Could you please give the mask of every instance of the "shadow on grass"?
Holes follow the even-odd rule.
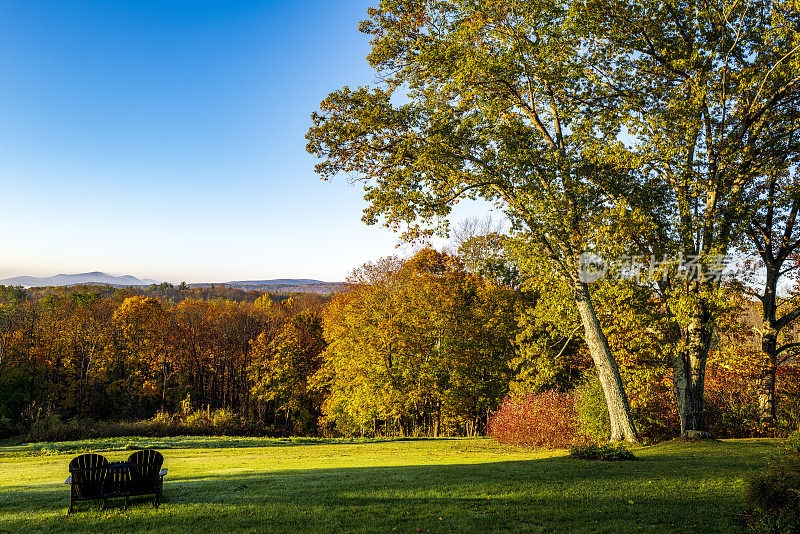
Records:
[[[252,529],[287,532],[344,530],[383,531],[398,527],[404,532],[424,526],[455,531],[523,531],[582,530],[607,532],[638,529],[662,531],[688,530],[729,531],[735,528],[735,514],[742,510],[741,481],[750,469],[758,468],[771,446],[745,448],[734,443],[641,448],[638,462],[607,463],[572,460],[564,457],[472,464],[279,470],[189,477],[166,481],[162,509],[155,511],[144,500],[133,503],[126,527],[135,530],[188,532],[192,531]],[[110,530],[120,520],[119,504],[110,505],[112,517],[99,512],[99,504],[81,504],[76,517],[64,519],[68,497],[67,486],[46,485],[5,487],[0,499],[0,508],[11,513],[7,519],[0,519],[0,529],[27,531],[33,515],[42,514],[41,527],[64,531],[85,531],[94,523]]]

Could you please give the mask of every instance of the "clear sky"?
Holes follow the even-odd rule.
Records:
[[[375,78],[365,60],[369,39],[357,31],[357,22],[365,17],[369,1],[219,1],[2,0],[0,12],[0,277],[100,271],[174,281],[219,281],[286,277],[342,280],[350,270],[364,262],[396,252],[397,236],[384,228],[365,226],[360,219],[364,203],[360,189],[341,178],[326,184],[313,171],[314,159],[304,151],[311,113],[329,92],[344,85],[371,84]],[[481,207],[467,207],[454,217],[481,212]]]

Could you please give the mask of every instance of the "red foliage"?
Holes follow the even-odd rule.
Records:
[[[573,394],[548,391],[540,394],[527,394],[513,398],[507,397],[490,419],[488,425],[488,435],[504,444],[545,448],[567,448],[574,444],[588,443],[589,439],[578,431],[577,416]]]
[[[706,369],[705,395],[706,423],[708,430],[715,436],[721,438],[736,438],[758,436],[761,432],[761,427],[758,422],[757,403],[754,380],[748,377],[720,366],[711,364]]]
[[[800,428],[800,366],[796,359],[791,363],[783,366],[778,369],[777,376],[778,419],[788,432]]]
[[[748,374],[730,370],[720,366],[709,365],[707,369],[705,394],[707,427],[718,438],[734,438],[768,436],[782,437],[796,428],[800,420],[800,366],[788,365],[780,367],[777,372],[777,399],[778,423],[776,427],[759,423],[758,412],[757,374],[753,372]]]

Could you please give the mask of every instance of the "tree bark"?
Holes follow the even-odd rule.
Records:
[[[691,432],[706,432],[704,400],[705,371],[712,338],[711,315],[706,302],[701,300],[694,309],[684,334],[685,340],[685,349],[680,351],[673,355],[673,385],[678,405],[681,427],[681,436],[687,436]]]
[[[587,284],[583,282],[576,282],[574,288],[574,299],[579,312],[585,333],[585,338],[593,361],[597,370],[607,403],[611,424],[611,432],[610,441],[615,442],[625,440],[631,442],[639,442],[639,438],[631,415],[629,403],[626,395],[617,364],[612,354],[606,337],[602,331],[589,294]]]
[[[758,388],[759,420],[760,423],[770,426],[774,423],[776,415],[776,377],[778,357],[777,350],[777,330],[773,328],[771,324],[765,322],[762,337],[762,350],[767,357],[767,365],[761,372],[759,379]]]
[[[166,412],[166,396],[167,380],[166,363],[167,365],[166,356],[166,349],[164,346],[163,350],[162,363],[162,372],[161,403],[161,412],[164,413]]]

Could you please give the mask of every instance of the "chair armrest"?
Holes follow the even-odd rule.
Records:
[[[167,474],[168,470],[167,468],[162,468],[159,473],[160,478],[161,477],[163,477]]]
[[[65,481],[64,484],[71,484],[72,480],[72,475],[69,475]]]

